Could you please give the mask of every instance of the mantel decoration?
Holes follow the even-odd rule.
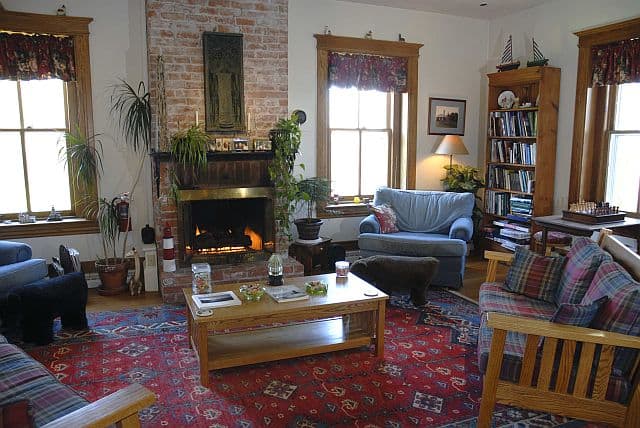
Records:
[[[465,123],[466,101],[467,100],[429,97],[429,104],[428,135],[464,135]]]
[[[210,132],[226,132],[233,133],[246,131],[244,104],[243,59],[243,35],[232,33],[203,32],[204,66],[205,106],[205,131]]]

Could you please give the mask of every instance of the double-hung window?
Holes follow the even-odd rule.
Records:
[[[608,133],[608,156],[605,193],[606,201],[613,205],[618,206],[622,211],[640,213],[640,169],[637,164],[640,157],[640,121],[638,117],[640,110],[640,83],[629,83],[615,86],[611,96],[614,104],[611,109],[613,113],[612,126]]]
[[[21,212],[43,215],[53,207],[64,214],[72,214],[71,185],[65,163],[58,155],[65,144],[64,133],[68,131],[66,84],[60,79],[47,79],[45,80],[0,80],[0,97],[3,101],[0,107],[0,175],[4,184],[0,190],[0,214],[11,215]]]

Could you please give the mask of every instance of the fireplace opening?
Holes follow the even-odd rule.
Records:
[[[259,260],[266,260],[273,251],[274,245],[273,208],[271,199],[266,197],[245,197],[247,198],[211,199],[190,201],[183,204],[183,212],[184,258],[185,263],[206,262],[213,264],[225,264]]]

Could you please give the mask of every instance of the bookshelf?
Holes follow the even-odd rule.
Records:
[[[504,251],[513,251],[516,245],[530,245],[530,237],[535,231],[530,220],[533,216],[549,215],[553,212],[557,124],[560,78],[560,69],[542,66],[526,68],[489,74],[487,136],[485,157],[486,185],[484,200],[485,215],[483,221],[484,231],[491,231],[483,239],[483,248]],[[501,108],[497,99],[505,91],[511,91],[519,100],[519,107]]]

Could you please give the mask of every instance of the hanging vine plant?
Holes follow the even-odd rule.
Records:
[[[298,180],[293,173],[295,165],[295,159],[301,143],[301,133],[297,115],[293,113],[289,119],[282,118],[278,121],[275,128],[270,133],[270,138],[274,155],[268,169],[271,180],[275,187],[276,201],[274,211],[274,216],[278,232],[291,239],[290,226],[298,195]],[[304,170],[304,164],[299,164],[300,169]]]

